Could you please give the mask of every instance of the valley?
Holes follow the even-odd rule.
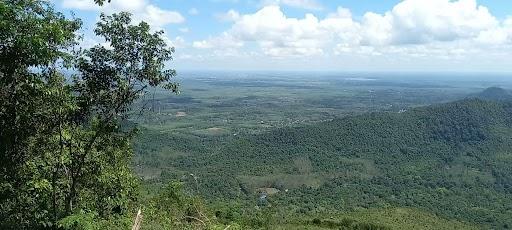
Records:
[[[255,218],[254,211],[270,216],[271,224],[287,226],[306,216],[335,216],[333,226],[344,217],[385,227],[406,228],[406,223],[395,223],[381,215],[376,221],[367,221],[378,213],[405,208],[393,217],[400,219],[408,215],[426,215],[437,224],[449,219],[454,225],[493,228],[509,227],[512,207],[502,205],[502,201],[511,199],[512,195],[508,190],[512,178],[508,167],[512,128],[510,104],[495,99],[509,92],[485,88],[495,86],[508,87],[511,83],[498,77],[493,81],[474,82],[455,78],[426,82],[419,75],[397,80],[380,75],[372,78],[364,77],[319,76],[315,88],[295,76],[285,80],[271,74],[258,80],[232,76],[209,81],[192,77],[187,85],[193,89],[178,96],[168,98],[155,92],[155,98],[147,99],[146,104],[152,103],[157,109],[152,109],[148,116],[135,120],[142,128],[136,147],[136,170],[146,183],[155,186],[171,181],[181,181],[188,192],[204,198],[214,207],[222,206],[226,222]]]

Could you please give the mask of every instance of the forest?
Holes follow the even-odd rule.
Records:
[[[131,229],[198,229],[508,229],[512,226],[512,96],[508,90],[512,83],[503,76],[486,76],[486,80],[469,76],[424,75],[384,73],[238,72],[206,71],[180,72],[168,67],[176,50],[165,41],[163,31],[154,30],[145,22],[135,23],[130,13],[101,14],[93,32],[109,45],[97,44],[89,48],[81,47],[83,20],[57,11],[49,0],[3,0],[0,5],[0,229]],[[95,0],[98,6],[110,1]]]
[[[479,99],[467,99],[455,102],[416,108],[402,113],[378,112],[352,116],[305,126],[277,129],[265,133],[236,138],[215,149],[204,144],[180,146],[180,151],[202,152],[202,154],[177,156],[159,164],[172,166],[167,170],[162,171],[160,179],[147,180],[149,184],[167,180],[180,180],[189,185],[190,192],[198,194],[215,204],[234,203],[239,206],[246,207],[262,206],[273,210],[275,215],[293,216],[288,218],[274,218],[280,224],[290,224],[279,222],[303,216],[328,216],[365,210],[374,212],[398,208],[407,208],[433,214],[439,218],[455,220],[481,228],[509,228],[511,209],[509,205],[511,180],[509,160],[512,103]],[[147,150],[161,143],[175,142],[158,133],[148,134],[149,139],[142,140],[136,147]],[[248,218],[231,209],[226,215],[228,219]],[[142,150],[139,154],[150,154]],[[378,219],[371,223],[381,223]]]

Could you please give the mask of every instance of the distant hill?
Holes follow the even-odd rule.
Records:
[[[497,101],[507,101],[512,100],[512,94],[508,91],[502,88],[498,87],[490,87],[481,92],[477,94],[471,95],[470,98],[476,98],[484,100]]]
[[[330,210],[345,211],[386,207],[412,207],[427,211],[443,217],[471,223],[481,227],[499,229],[512,227],[512,185],[512,103],[489,101],[490,98],[505,99],[504,89],[492,88],[481,93],[487,100],[469,99],[451,103],[412,109],[403,113],[370,113],[302,127],[279,129],[260,135],[239,138],[211,154],[202,154],[193,158],[189,156],[177,159],[175,167],[201,176],[200,193],[215,199],[238,199],[242,197],[256,200],[258,188],[275,188],[281,191],[269,198],[271,205],[279,207],[287,207],[300,213],[316,213]]]

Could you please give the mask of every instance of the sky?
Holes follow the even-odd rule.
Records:
[[[110,14],[122,11],[133,13],[134,23],[146,21],[156,30],[164,30],[167,43],[176,49],[174,60],[167,65],[178,70],[262,70],[329,71],[400,71],[441,72],[445,71],[468,72],[512,72],[512,1],[508,0],[113,0],[101,7],[94,4],[93,0],[51,0],[57,9],[69,15],[73,14],[83,20],[84,26],[81,32],[85,35],[81,45],[86,48],[105,43],[93,34],[93,29],[101,12]]]

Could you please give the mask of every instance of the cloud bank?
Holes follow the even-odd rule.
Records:
[[[341,7],[324,18],[319,18],[309,12],[302,18],[288,17],[283,11],[280,6],[284,1],[265,6],[253,14],[241,14],[233,10],[226,13],[224,19],[232,21],[232,25],[227,31],[207,39],[194,42],[193,47],[200,49],[227,49],[240,48],[255,43],[264,55],[279,58],[303,56],[328,55],[342,55],[348,53],[356,55],[406,55],[418,57],[427,56],[434,56],[442,58],[455,58],[477,53],[483,51],[497,51],[509,48],[512,43],[512,18],[501,21],[491,14],[487,8],[477,4],[476,0],[460,0],[456,1],[444,0],[404,0],[385,13],[381,14],[370,12],[365,13],[360,20],[356,20],[349,9]],[[303,3],[310,1],[294,1]]]
[[[145,21],[153,27],[157,29],[161,29],[170,24],[177,24],[185,22],[185,19],[180,12],[162,9],[146,0],[113,0],[109,3],[102,6],[98,6],[91,0],[63,0],[61,4],[63,8],[93,11],[100,11],[109,14],[117,12],[124,11],[132,13],[134,21],[135,22]]]

